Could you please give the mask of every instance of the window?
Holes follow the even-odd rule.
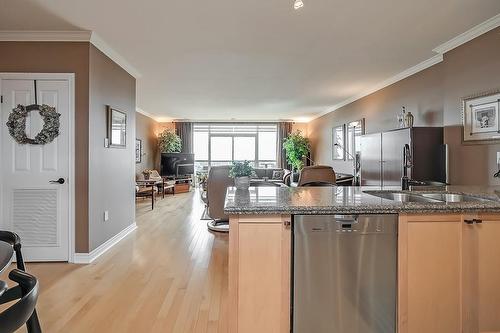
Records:
[[[351,122],[347,124],[347,143],[346,141],[347,149],[347,159],[352,160],[357,152],[361,151],[361,142],[360,138],[364,133],[364,119],[362,119],[357,121]]]
[[[213,165],[225,165],[230,164],[234,161],[250,160],[255,167],[273,167],[277,166],[277,124],[243,124],[221,123],[209,124],[205,123],[194,124],[193,143],[195,158],[195,163],[198,170]]]

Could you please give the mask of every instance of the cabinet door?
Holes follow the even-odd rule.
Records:
[[[460,281],[461,259],[460,253],[461,241],[461,215],[432,215],[410,216],[401,215],[399,227],[399,263],[398,267],[399,281],[398,323],[399,333],[454,333],[461,332],[461,310]]]
[[[463,319],[464,333],[485,333],[500,332],[500,215],[481,215],[477,217],[483,223],[463,224],[463,301]]]
[[[230,282],[231,316],[230,331],[240,333],[271,332],[282,333],[290,331],[290,282],[291,232],[288,223],[291,217],[270,217],[264,215],[260,217],[241,217],[230,220],[230,257],[229,266]]]

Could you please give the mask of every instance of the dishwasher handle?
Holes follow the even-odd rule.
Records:
[[[354,224],[358,223],[358,215],[334,215],[334,220],[338,223],[349,223]]]

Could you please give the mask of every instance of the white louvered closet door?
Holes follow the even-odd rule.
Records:
[[[28,105],[35,103],[35,87],[34,80],[20,80],[2,79],[0,85],[3,102],[1,106],[1,193],[1,215],[0,228],[16,232],[21,237],[23,254],[26,261],[68,261],[68,233],[70,217],[69,208],[69,188],[68,184],[69,168],[69,114],[70,106],[68,81],[44,80],[37,80],[37,101],[40,105],[45,104],[56,107],[56,111],[60,113],[60,135],[51,143],[44,145],[19,144],[10,136],[6,124],[11,110],[19,104]],[[43,121],[38,112],[31,111],[26,123],[26,133],[33,139],[43,126]],[[49,182],[63,177],[64,184]]]

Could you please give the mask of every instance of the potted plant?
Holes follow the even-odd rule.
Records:
[[[237,189],[244,190],[248,190],[250,183],[250,178],[254,172],[254,168],[251,166],[249,161],[242,162],[233,162],[229,175],[234,178],[235,186]]]
[[[295,181],[298,176],[298,172],[301,170],[304,164],[304,159],[310,151],[310,143],[308,139],[302,135],[301,131],[297,130],[289,135],[283,142],[283,149],[285,150],[288,163],[291,165],[293,174],[293,180]]]
[[[181,139],[174,131],[167,129],[160,133],[158,137],[158,141],[161,153],[170,153],[181,152],[182,146]]]

